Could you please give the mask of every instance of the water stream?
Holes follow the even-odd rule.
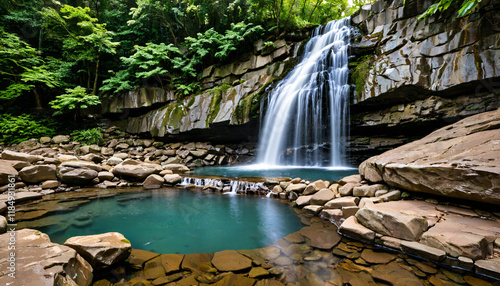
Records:
[[[346,166],[345,141],[348,134],[349,103],[348,66],[348,51],[350,35],[349,17],[341,20],[333,21],[324,26],[320,26],[313,31],[312,37],[307,44],[300,63],[280,82],[267,98],[267,110],[263,119],[263,125],[259,141],[257,163],[266,165],[311,166]]]

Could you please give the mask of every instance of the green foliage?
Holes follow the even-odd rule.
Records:
[[[373,65],[375,58],[373,55],[368,55],[360,58],[358,62],[356,67],[353,69],[352,76],[353,81],[356,87],[356,94],[358,97],[362,94],[365,84],[366,80]]]
[[[21,41],[19,37],[13,34],[6,32],[0,27],[0,76],[1,74],[0,85],[7,88],[0,90],[0,99],[7,100],[11,100],[17,98],[25,91],[29,91],[35,88],[38,83],[51,88],[58,86],[60,82],[57,74],[53,72],[43,59],[38,55],[37,51],[24,41]]]
[[[82,110],[87,108],[91,106],[99,105],[101,102],[98,96],[87,94],[86,89],[80,86],[76,86],[78,87],[66,89],[66,94],[58,95],[55,100],[51,101],[50,104],[53,109],[57,109],[55,113],[54,111],[54,115],[60,115],[65,113],[74,112],[76,116]]]
[[[55,130],[53,127],[54,124],[45,119],[41,119],[29,114],[23,114],[16,116],[9,114],[2,114],[0,117],[0,142],[7,144],[16,144],[32,138],[39,138],[45,136],[51,136],[55,135]]]
[[[469,14],[477,7],[481,0],[439,0],[430,6],[424,13],[420,15],[418,19],[420,20],[433,15],[437,12],[441,12],[447,10],[452,4],[456,3],[461,2],[461,6],[457,13],[457,18],[462,17]]]
[[[163,77],[171,72],[182,69],[181,65],[183,61],[182,54],[179,49],[171,44],[167,45],[163,43],[159,44],[147,43],[145,46],[135,46],[135,53],[129,57],[121,57],[122,65],[125,69],[119,71],[112,77],[104,81],[104,85],[99,89],[103,92],[110,91],[113,93],[118,93],[122,91],[129,90],[140,84],[144,80],[155,77],[161,83]],[[170,72],[166,67],[171,67]]]
[[[103,142],[103,136],[101,128],[97,127],[97,128],[88,129],[84,130],[76,130],[71,133],[71,135],[74,141],[77,141],[83,143],[81,144],[92,145],[92,144],[101,145]]]

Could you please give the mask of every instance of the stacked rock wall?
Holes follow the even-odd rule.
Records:
[[[440,127],[457,121],[468,116],[500,108],[500,76],[500,1],[494,0],[483,2],[472,14],[457,19],[456,12],[458,7],[451,7],[446,11],[418,21],[417,19],[434,1],[410,0],[403,4],[402,0],[383,0],[365,6],[352,17],[352,23],[359,29],[360,33],[352,47],[352,51],[355,56],[352,72],[364,75],[363,80],[352,79],[357,85],[353,100],[351,118],[351,148],[354,163],[358,163],[369,157],[421,137]]]

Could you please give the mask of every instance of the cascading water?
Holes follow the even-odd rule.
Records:
[[[305,48],[304,54],[299,64],[280,82],[267,98],[267,110],[264,118],[259,142],[257,163],[267,165],[320,166],[345,166],[345,140],[348,135],[347,123],[349,117],[348,50],[350,36],[349,17],[341,20],[333,21],[324,26],[316,28]]]

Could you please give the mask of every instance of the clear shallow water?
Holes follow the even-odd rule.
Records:
[[[227,177],[234,178],[274,177],[284,177],[297,178],[297,177],[308,180],[319,180],[319,179],[332,181],[336,181],[346,176],[358,173],[358,169],[347,167],[330,168],[320,167],[304,167],[282,166],[250,165],[244,166],[218,167],[205,167],[193,170],[191,174],[202,176]]]
[[[253,197],[207,194],[180,189],[163,189],[159,190],[120,194],[109,198],[97,199],[79,207],[78,210],[50,216],[50,220],[56,220],[62,222],[55,225],[44,227],[38,230],[48,234],[53,242],[60,243],[73,236],[88,235],[115,231],[121,233],[130,240],[134,248],[163,253],[207,253],[230,249],[250,249],[264,247],[285,236],[300,229],[303,225],[292,207],[279,201],[263,197]]]

